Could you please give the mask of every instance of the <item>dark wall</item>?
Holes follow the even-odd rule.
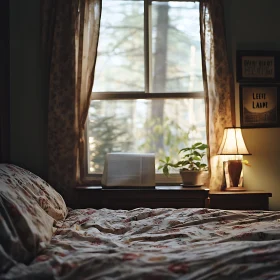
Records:
[[[43,65],[42,67],[40,48],[40,1],[36,0],[29,0],[25,1],[19,0],[10,0],[10,68],[11,83],[10,87],[11,93],[11,161],[20,166],[27,168],[45,178],[47,174],[47,118],[48,96],[42,77]]]
[[[10,50],[9,41],[9,0],[2,0],[0,3],[0,32],[1,36],[0,41],[0,162],[9,162],[10,154],[10,103],[10,99],[9,95],[10,91],[9,86],[10,86],[9,75],[9,54]]]

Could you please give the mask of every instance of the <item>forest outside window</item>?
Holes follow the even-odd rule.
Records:
[[[88,173],[92,178],[98,180],[102,174],[105,155],[109,152],[154,152],[156,157],[156,169],[159,164],[159,159],[169,156],[175,160],[178,158],[178,149],[198,141],[206,142],[205,112],[201,63],[201,53],[199,23],[199,2],[179,1],[103,0],[100,33],[92,96],[87,123],[87,158],[86,162]],[[175,182],[179,179],[179,175],[174,173],[169,179],[160,174],[155,175],[158,183]]]

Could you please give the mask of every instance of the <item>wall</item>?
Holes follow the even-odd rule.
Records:
[[[261,0],[224,0],[226,25],[226,32],[230,61],[235,73],[235,53],[237,49],[258,50],[280,50],[280,23],[279,19],[280,1],[270,0],[263,1]],[[270,208],[274,210],[280,210],[280,147],[279,143],[280,133],[280,128],[261,128],[257,129],[243,129],[243,136],[249,150],[253,155],[244,157],[249,160],[252,166],[250,167],[245,167],[244,176],[244,181],[245,187],[249,190],[263,190],[272,192],[272,198],[270,198]],[[239,110],[239,83],[235,83],[236,109],[237,125],[240,125]]]
[[[0,32],[1,36],[0,45],[0,98],[1,102],[0,103],[0,163],[9,162],[10,156],[10,110],[9,112],[10,104],[10,97],[9,95],[10,91],[9,68],[10,70],[9,61],[10,44],[9,39],[9,0],[0,0]]]
[[[44,90],[43,83],[41,76],[42,70],[42,64],[40,61],[40,1],[36,0],[30,0],[26,1],[18,0],[10,0],[10,72],[11,82],[10,86],[11,94],[11,162],[15,163],[23,167],[27,168],[41,176],[46,178],[47,170],[47,114],[48,98],[46,90]]]
[[[40,1],[36,0],[10,0],[11,69],[11,161],[27,168],[45,178],[47,171],[47,115],[48,97],[44,82],[41,77],[42,69],[40,58]],[[280,22],[279,17],[280,1],[272,0],[224,0],[228,49],[233,69],[235,65],[235,49],[263,49],[280,50]],[[244,176],[245,186],[249,189],[260,189],[272,192],[273,196],[270,200],[271,209],[280,209],[280,147],[279,143],[280,127],[270,129],[247,129],[242,132],[250,152],[254,155],[248,157],[253,167],[246,167]],[[239,113],[238,86],[236,82],[236,108],[237,120],[239,125]]]

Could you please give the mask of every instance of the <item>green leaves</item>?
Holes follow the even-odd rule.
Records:
[[[205,144],[198,142],[189,147],[184,148],[179,151],[179,154],[182,154],[182,160],[180,160],[175,163],[170,162],[170,157],[165,157],[165,159],[159,161],[164,164],[160,166],[159,165],[158,170],[162,169],[164,174],[167,176],[169,175],[169,168],[183,168],[189,170],[193,170],[202,171],[207,170],[207,164],[203,163],[203,159],[206,154],[205,150],[209,147]]]

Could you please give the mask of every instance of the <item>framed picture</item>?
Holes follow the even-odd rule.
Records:
[[[253,128],[260,127],[258,128],[269,127],[280,127],[280,108],[279,85],[272,85],[258,84],[256,85],[240,85],[240,121],[241,127],[246,128]]]
[[[238,50],[236,54],[236,74],[237,82],[266,82],[271,83],[276,82],[280,82],[280,51],[248,51]]]

